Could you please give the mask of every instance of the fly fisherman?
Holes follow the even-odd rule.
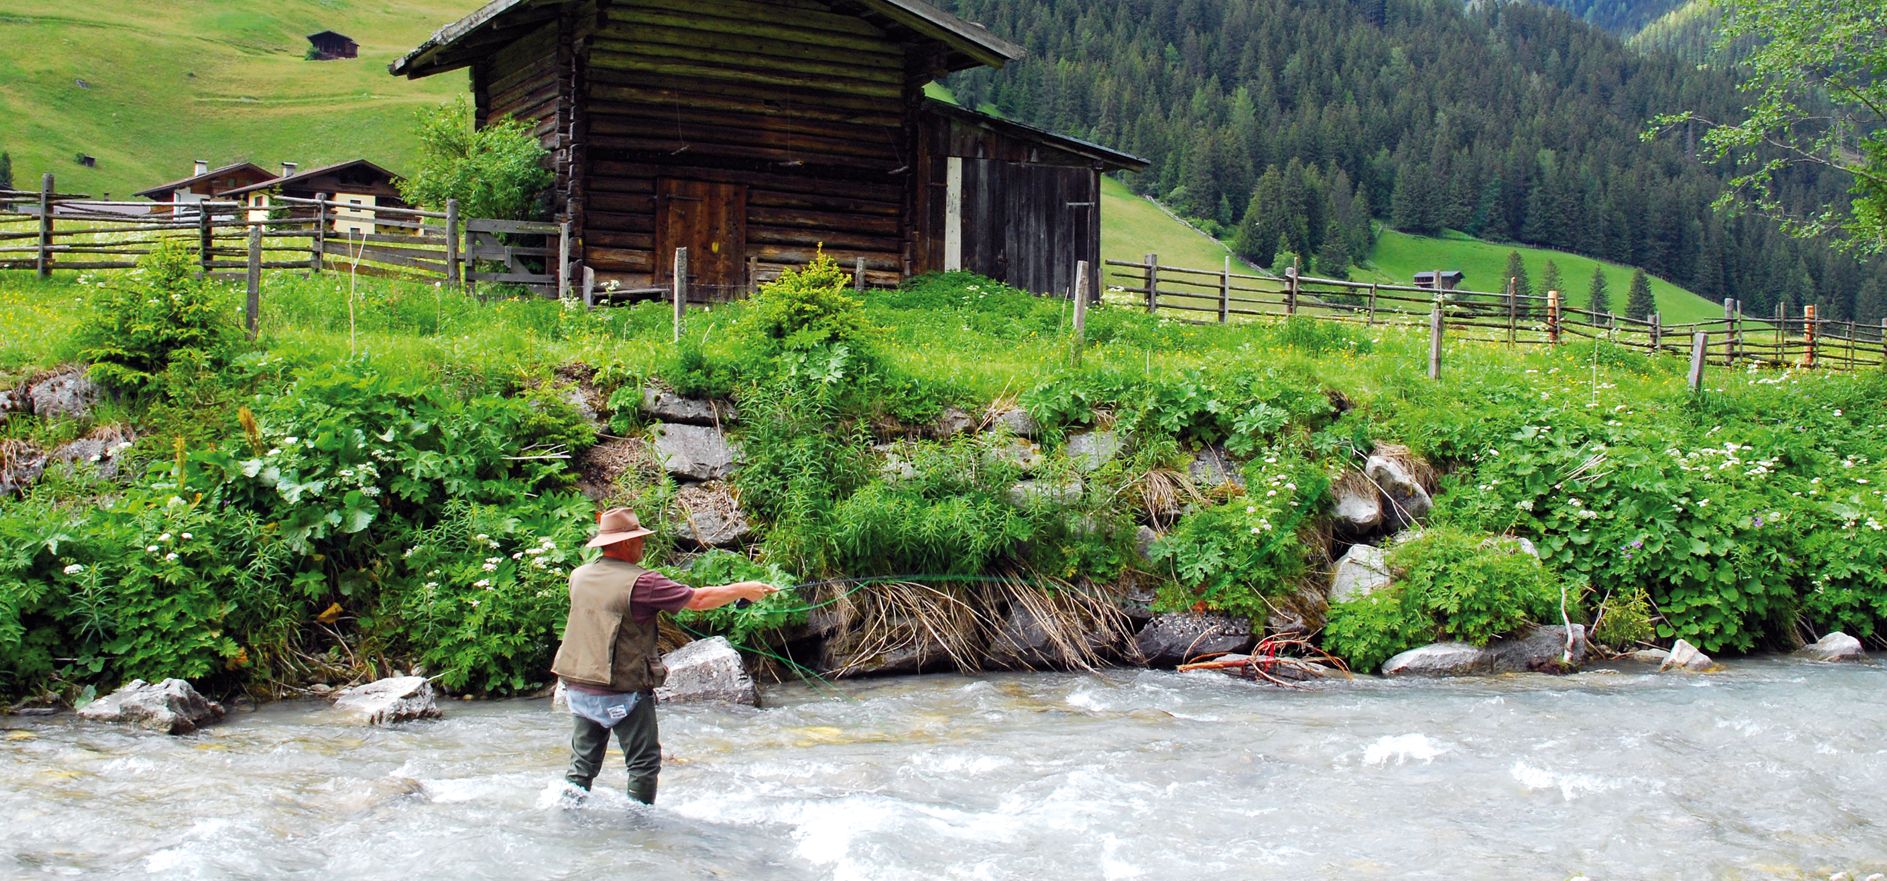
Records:
[[[562,681],[574,720],[571,763],[565,781],[586,793],[600,769],[612,729],[626,758],[629,797],[648,805],[654,802],[661,759],[653,690],[664,683],[667,673],[657,650],[657,614],[662,611],[713,609],[740,600],[758,600],[778,590],[764,583],[751,581],[693,589],[640,566],[645,536],[652,534],[629,508],[615,508],[600,514],[597,536],[585,546],[603,549],[601,557],[572,571],[570,590],[571,606],[564,638],[552,668]]]

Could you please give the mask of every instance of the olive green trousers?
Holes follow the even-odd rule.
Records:
[[[661,750],[653,695],[645,694],[625,718],[611,728],[607,728],[589,719],[573,714],[572,759],[565,780],[587,791],[601,769],[612,730],[625,757],[628,779],[627,791],[630,797],[647,804],[653,804],[661,761]]]

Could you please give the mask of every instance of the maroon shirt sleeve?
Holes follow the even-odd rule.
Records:
[[[652,623],[660,611],[676,612],[685,608],[695,595],[694,589],[674,581],[654,571],[649,571],[638,578],[631,597],[630,612],[632,619],[641,624]]]

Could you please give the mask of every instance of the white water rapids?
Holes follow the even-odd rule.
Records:
[[[1703,676],[1597,671],[1566,677],[1359,682],[1314,690],[1285,690],[1207,673],[1000,674],[846,682],[833,689],[768,688],[763,710],[664,705],[661,720],[667,763],[655,809],[627,802],[620,756],[613,748],[589,803],[565,809],[553,795],[567,756],[568,717],[542,700],[442,703],[445,720],[376,730],[343,722],[315,704],[284,704],[241,713],[198,735],[172,738],[82,723],[71,716],[0,719],[0,876],[370,879],[1239,879],[1262,878],[1708,879],[1809,878],[1887,870],[1887,667],[1756,660]]]

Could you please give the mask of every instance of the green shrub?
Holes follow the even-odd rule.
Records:
[[[1439,525],[1391,549],[1387,562],[1398,581],[1363,597],[1334,605],[1329,614],[1325,645],[1360,670],[1373,670],[1396,653],[1431,642],[1450,640],[1482,646],[1534,623],[1559,623],[1562,612],[1580,621],[1579,596],[1583,589],[1504,541]]]
[[[1270,608],[1264,599],[1295,592],[1306,571],[1306,537],[1302,533],[1320,513],[1328,493],[1329,479],[1299,452],[1286,448],[1272,448],[1246,466],[1247,493],[1184,518],[1152,547],[1152,561],[1167,567],[1184,591],[1165,600],[1164,606],[1183,609],[1196,603],[1262,619]]]
[[[822,249],[805,268],[785,270],[777,279],[762,286],[748,301],[742,327],[743,337],[757,343],[762,354],[770,356],[792,351],[804,351],[830,345],[850,347],[860,354],[880,340],[883,332],[869,321],[860,301],[847,293],[851,277]]]
[[[182,242],[168,238],[153,246],[151,252],[140,258],[138,268],[127,275],[99,283],[93,292],[90,308],[77,331],[82,357],[91,363],[90,376],[111,388],[140,393],[154,388],[172,360],[190,353],[220,366],[237,335],[218,286],[196,280],[197,265]]]
[[[416,113],[419,148],[411,173],[399,182],[400,193],[408,203],[443,212],[449,199],[457,199],[461,217],[523,220],[531,217],[538,193],[554,181],[546,166],[548,155],[527,123],[506,117],[474,129],[469,106],[463,98]]]

